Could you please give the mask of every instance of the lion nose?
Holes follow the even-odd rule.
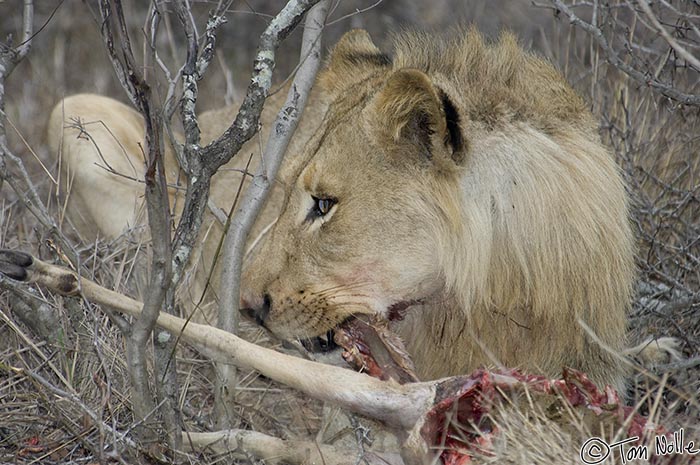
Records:
[[[268,316],[271,308],[271,299],[268,293],[265,293],[262,306],[254,310],[254,316],[256,321],[259,325],[264,326],[264,323]]]
[[[271,296],[267,293],[263,295],[262,303],[257,305],[252,301],[244,297],[240,299],[239,311],[248,318],[255,321],[255,322],[263,327],[271,308]]]

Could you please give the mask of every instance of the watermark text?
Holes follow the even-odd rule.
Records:
[[[617,454],[623,464],[633,460],[648,460],[651,452],[649,446],[637,444],[640,438],[636,436],[610,443],[599,437],[591,437],[582,444],[580,451],[580,460],[587,465],[594,465],[604,463],[611,454]],[[681,428],[670,435],[656,435],[654,441],[653,455],[662,456],[675,454],[682,455],[695,455],[700,454],[700,445],[693,441],[685,441],[685,431]]]

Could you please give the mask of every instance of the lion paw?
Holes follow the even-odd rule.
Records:
[[[34,263],[34,259],[30,254],[6,249],[0,249],[0,274],[4,275],[14,280],[21,281],[28,281],[29,275],[28,268]]]

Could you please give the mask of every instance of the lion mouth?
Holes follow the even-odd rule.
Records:
[[[319,336],[308,338],[301,338],[293,342],[288,339],[286,343],[314,359],[310,354],[319,354],[328,355],[332,352],[339,352],[346,363],[354,369],[383,380],[392,380],[401,384],[418,380],[413,362],[402,341],[390,328],[391,323],[402,320],[406,315],[410,307],[423,303],[422,300],[408,300],[395,303],[388,307],[386,315],[357,314],[349,316],[334,328]],[[241,312],[269,330],[256,312],[249,308],[242,308]]]
[[[299,339],[299,341],[308,352],[315,353],[328,353],[340,349],[348,350],[349,340],[354,339],[353,344],[358,343],[359,339],[358,335],[364,332],[355,329],[359,315],[352,315],[341,322],[334,328],[319,336],[309,338]],[[406,315],[410,307],[422,303],[423,299],[415,299],[396,302],[388,307],[385,321],[390,322],[401,321]],[[347,334],[355,334],[354,338],[348,338]]]
[[[338,344],[335,341],[335,330],[329,330],[324,334],[316,337],[301,339],[300,342],[307,351],[314,353],[326,353],[331,352],[339,348]]]
[[[324,334],[316,337],[300,339],[299,341],[306,350],[312,353],[327,353],[341,348],[347,351],[349,343],[346,335],[349,333],[356,334],[362,333],[354,329],[356,324],[352,322],[357,320],[357,316],[350,316],[335,327]],[[388,322],[401,321],[405,316],[409,308],[422,302],[422,300],[410,300],[395,302],[387,308],[387,314],[386,319]]]

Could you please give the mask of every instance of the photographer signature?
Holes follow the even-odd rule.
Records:
[[[632,460],[649,460],[649,445],[636,445],[640,438],[636,436],[612,443],[608,443],[600,437],[592,437],[585,441],[580,450],[580,460],[587,465],[602,464],[617,448],[622,464]],[[700,454],[700,449],[696,447],[695,441],[685,441],[685,434],[682,427],[671,435],[656,435],[654,441],[654,455],[661,456],[675,454],[684,455],[682,454],[695,455]]]

